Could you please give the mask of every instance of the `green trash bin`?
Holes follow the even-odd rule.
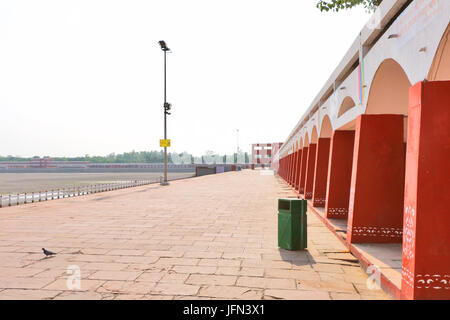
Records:
[[[291,250],[304,250],[307,246],[307,218],[306,214],[307,208],[307,201],[300,199],[278,199],[278,246],[284,249]]]

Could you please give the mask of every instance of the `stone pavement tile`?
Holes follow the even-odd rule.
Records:
[[[244,287],[260,288],[283,289],[296,289],[296,285],[293,279],[274,278],[262,277],[249,277],[243,276],[245,277],[240,277],[237,281],[237,285]]]
[[[61,291],[40,290],[18,289],[7,289],[0,292],[0,300],[34,300],[51,299],[61,293]]]
[[[316,282],[319,278],[319,274],[315,272],[311,271],[296,270],[284,269],[276,269],[269,268],[265,269],[265,277],[277,278],[296,279],[316,280]]]
[[[262,268],[243,267],[242,267],[240,271],[239,275],[244,276],[254,276],[259,277],[264,275],[264,269]]]
[[[114,271],[118,271],[126,269],[129,265],[125,263],[113,263],[95,262],[91,262],[93,263],[88,263],[83,266],[83,270],[95,270]]]
[[[209,247],[208,246],[207,251],[217,252],[230,253],[243,253],[245,250],[245,248],[241,247],[230,247],[226,246],[224,247]]]
[[[197,264],[200,266],[235,266],[239,267],[241,264],[241,260],[221,259],[200,259],[199,263]]]
[[[178,273],[197,274],[214,274],[218,268],[214,266],[175,266],[170,270],[172,270]]]
[[[359,294],[355,294],[338,292],[330,292],[331,299],[336,300],[361,300],[361,296]]]
[[[191,258],[160,258],[153,264],[156,266],[194,266],[198,264],[200,260],[201,259]]]
[[[239,299],[247,300],[262,299],[263,289],[252,289],[247,287],[231,286],[205,286],[200,289],[198,296],[203,297],[209,297],[217,299]]]
[[[42,268],[24,267],[21,268],[17,267],[0,267],[0,276],[3,277],[30,277],[46,271],[47,269]]]
[[[89,279],[108,280],[117,280],[132,281],[142,274],[142,272],[138,271],[98,271],[89,276]]]
[[[144,296],[143,300],[173,300],[174,296],[166,295],[158,295],[148,294]]]
[[[140,264],[149,264],[147,265],[154,264],[159,259],[158,257],[148,256],[149,257],[143,256],[121,256],[114,259],[113,262],[120,263]]]
[[[197,294],[200,288],[200,286],[196,285],[180,284],[174,283],[159,283],[152,289],[151,290],[150,294],[165,295],[188,295],[188,296]]]
[[[155,283],[159,281],[166,275],[166,271],[158,271],[156,272],[145,272],[140,275],[136,280],[137,281],[144,281],[153,282]]]
[[[105,254],[110,250],[108,249],[91,248],[81,247],[84,248],[79,250],[75,250],[72,248],[68,248],[63,250],[61,253],[68,254],[74,254],[77,252],[81,251],[83,253],[81,254],[92,255],[103,255]]]
[[[228,275],[245,276],[251,276],[262,277],[264,274],[264,269],[262,268],[258,268],[238,267],[218,267],[216,271],[216,274]]]
[[[316,263],[318,264],[313,264],[312,266],[315,271],[327,273],[343,273],[342,267],[338,265],[334,264]]]
[[[330,300],[331,298],[328,292],[320,291],[296,290],[285,290],[269,289],[265,289],[264,292],[264,299],[269,298],[293,300]]]
[[[261,254],[255,253],[246,253],[242,252],[244,253],[224,253],[222,257],[224,259],[261,259]],[[241,245],[242,247],[242,244]]]
[[[223,254],[224,253],[219,251],[217,252],[186,252],[184,255],[185,258],[210,258],[214,259],[221,258]]]
[[[246,259],[242,261],[242,266],[245,267],[267,268],[273,268],[288,269],[292,269],[292,263],[285,261],[262,260],[254,259]]]
[[[203,246],[186,246],[179,245],[175,246],[170,246],[167,250],[179,251],[186,252],[190,251],[191,252],[204,252],[209,250],[209,247],[207,246],[201,245]],[[215,248],[214,250],[216,250]]]
[[[68,273],[67,269],[54,268],[50,268],[48,269],[43,271],[33,276],[33,278],[62,278],[70,276],[71,273]],[[83,280],[95,271],[83,270],[80,269],[80,275]]]
[[[363,293],[360,293],[361,299],[362,300],[390,300],[389,296],[384,293],[384,292],[377,295],[367,295]]]
[[[111,299],[114,297],[112,296],[105,296],[99,293],[94,292],[90,291],[80,292],[66,291],[55,297],[54,300],[94,300]]]
[[[40,289],[54,281],[54,278],[35,278],[31,277],[23,278],[15,278],[10,277],[6,278],[0,278],[0,289]]]
[[[130,281],[107,281],[96,290],[97,292],[102,293],[106,292],[113,293],[141,294],[143,295],[150,293],[150,290],[155,287],[156,283],[152,282],[142,281],[138,282]]]
[[[170,273],[163,275],[163,276],[159,281],[159,283],[187,283],[186,280],[188,279],[189,275],[190,274],[174,273]]]
[[[190,296],[175,296],[174,295],[173,300],[213,300],[213,298],[209,297]]]
[[[232,285],[236,284],[237,276],[221,275],[207,275],[195,274],[191,274],[187,280],[186,279],[186,284],[207,285]]]
[[[145,295],[141,294],[116,294],[114,298],[114,300],[145,300]]]
[[[151,250],[147,252],[146,251],[145,256],[152,256],[162,258],[182,258],[185,253],[184,251],[180,251],[162,250]]]
[[[73,282],[68,279],[58,279],[42,288],[45,290],[49,290],[68,291],[94,291],[104,283],[106,281],[98,280],[89,280],[81,279],[80,282],[80,288],[69,288],[68,285],[73,285]]]

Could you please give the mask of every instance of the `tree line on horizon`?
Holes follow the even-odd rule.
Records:
[[[111,153],[105,156],[91,156],[87,154],[85,156],[71,157],[55,157],[45,156],[41,158],[50,158],[55,161],[88,161],[92,163],[162,163],[164,160],[164,151],[134,151],[121,153],[119,154]],[[30,161],[33,159],[39,159],[39,156],[25,157],[8,155],[6,156],[0,156],[0,161]],[[227,157],[232,157],[236,163],[237,153],[230,155],[220,155],[208,150],[201,158],[209,157],[213,157],[217,159],[222,159],[225,164]],[[178,157],[185,159],[190,157],[192,163],[194,163],[196,157],[186,152],[181,154],[177,153]],[[171,153],[168,153],[168,163],[173,163]],[[244,153],[246,163],[249,163],[249,156],[247,152]]]

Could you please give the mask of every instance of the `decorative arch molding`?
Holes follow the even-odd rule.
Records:
[[[366,114],[401,114],[408,115],[409,88],[412,86],[407,75],[402,67],[393,59],[390,58],[383,61],[378,68],[371,83],[367,104],[365,111]]]
[[[442,37],[435,55],[427,77],[427,80],[431,81],[450,80],[450,23],[449,23]]]

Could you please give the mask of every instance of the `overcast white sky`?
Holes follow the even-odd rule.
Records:
[[[315,6],[316,0],[225,0],[75,1],[16,1],[0,0],[0,155],[45,156],[103,155],[128,151],[159,150],[159,140],[163,135],[163,66],[163,55],[156,41],[164,39],[173,52],[168,57],[168,99],[174,106],[168,121],[168,134],[172,141],[171,151],[186,151],[199,155],[209,149],[222,154],[236,151],[236,129],[240,129],[239,142],[241,150],[250,151],[250,143],[284,141],[350,46],[369,17],[362,7],[337,13],[321,13]]]

